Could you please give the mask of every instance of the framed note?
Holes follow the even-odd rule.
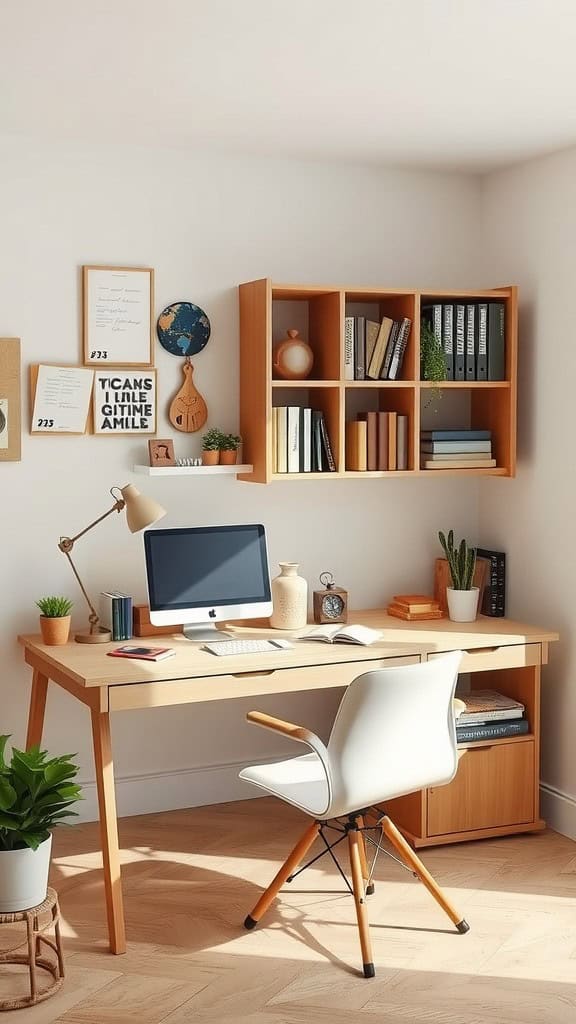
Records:
[[[83,338],[84,366],[149,366],[154,363],[153,333],[154,271],[150,268],[140,268],[93,266],[83,266]]]
[[[30,432],[34,434],[85,434],[87,429],[94,375],[94,370],[73,366],[61,366],[41,364],[30,366],[30,373],[32,417]]]
[[[157,404],[156,371],[152,369],[137,371],[129,366],[110,370],[95,370],[93,401],[94,433],[102,435],[135,434],[154,434],[156,430],[156,408]]]
[[[20,380],[20,340],[15,338],[0,338],[0,461],[20,461],[21,455],[21,403]]]

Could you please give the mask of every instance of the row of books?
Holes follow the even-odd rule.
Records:
[[[421,435],[420,451],[421,455],[421,468],[429,470],[492,468],[496,467],[496,461],[492,456],[491,430],[455,429],[422,430]]]
[[[295,406],[273,407],[273,447],[273,472],[281,473],[335,472],[336,466],[324,413],[314,409]]]
[[[525,705],[497,691],[487,689],[471,691],[467,693],[457,693],[457,697],[465,703],[465,709],[456,720],[457,742],[466,743],[488,739],[495,739],[528,734],[529,724],[525,716]]]
[[[422,310],[423,318],[428,322],[442,347],[446,364],[446,380],[505,380],[505,304],[501,302],[473,302],[469,303],[436,303],[424,306]]]
[[[408,469],[408,416],[394,412],[383,412],[370,411],[359,413],[357,419],[346,423],[346,469],[354,471],[395,471]]]
[[[477,548],[477,557],[485,559],[489,564],[488,577],[484,591],[481,612],[486,615],[493,617],[505,617],[506,568],[506,556],[504,552],[482,548]]]
[[[371,320],[363,316],[345,316],[345,345],[344,378],[348,380],[396,380],[400,375],[411,328],[411,320],[406,318],[396,321],[388,317],[383,317],[381,322]]]
[[[127,640],[132,638],[133,634],[132,597],[117,591],[101,592],[100,599],[100,623],[106,629],[111,630],[113,640]]]

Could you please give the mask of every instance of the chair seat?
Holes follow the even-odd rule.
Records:
[[[325,772],[320,759],[314,752],[306,755],[278,762],[247,767],[240,772],[240,778],[258,786],[314,816],[322,816],[326,811],[330,802],[330,794]]]

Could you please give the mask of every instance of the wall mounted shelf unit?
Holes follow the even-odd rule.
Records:
[[[133,472],[138,474],[157,477],[176,476],[210,476],[227,475],[250,474],[253,470],[252,464],[232,464],[234,465],[198,466],[182,466],[154,467],[143,465],[133,465]]]
[[[517,287],[511,286],[488,290],[430,291],[289,284],[275,284],[268,278],[239,285],[240,321],[240,428],[245,456],[253,465],[251,472],[235,466],[240,480],[261,483],[277,481],[388,477],[515,476],[516,461],[517,343]],[[505,379],[496,381],[448,381],[438,384],[420,379],[420,326],[422,306],[432,303],[501,301],[505,303]],[[344,324],[346,315],[364,315],[373,319],[410,317],[412,326],[398,381],[345,380],[344,374]],[[323,411],[336,463],[336,472],[277,473],[274,469],[272,409],[283,405],[306,406]],[[345,430],[347,420],[366,410],[395,412],[408,416],[408,469],[400,471],[364,472],[346,470]],[[491,430],[495,468],[424,470],[420,463],[420,429],[431,426],[442,428],[457,426]],[[284,337],[288,328],[297,328],[314,350],[313,379],[293,381],[273,379],[272,345]]]

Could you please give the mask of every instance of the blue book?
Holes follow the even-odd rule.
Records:
[[[421,431],[421,440],[434,441],[462,440],[464,441],[491,440],[491,430],[477,430],[464,428],[450,429],[426,430]]]

